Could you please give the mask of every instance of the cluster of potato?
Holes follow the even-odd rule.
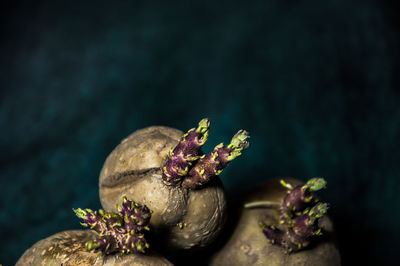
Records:
[[[286,192],[285,188],[275,181],[270,182],[242,195],[233,205],[236,210],[232,210],[227,224],[227,201],[221,180],[216,176],[207,184],[196,189],[188,189],[184,187],[166,185],[162,178],[164,165],[171,151],[177,146],[183,135],[180,130],[161,126],[151,126],[134,132],[120,143],[107,158],[101,171],[99,182],[101,204],[106,212],[118,211],[116,205],[124,197],[147,206],[151,211],[149,242],[151,246],[146,254],[126,254],[116,253],[105,256],[99,252],[89,252],[85,247],[86,242],[95,238],[97,233],[91,230],[78,230],[61,232],[38,242],[26,251],[16,265],[173,265],[170,260],[176,264],[193,265],[340,265],[340,257],[332,238],[333,229],[330,219],[326,216],[321,219],[321,227],[324,231],[324,238],[306,249],[296,252],[288,253],[278,245],[269,242],[258,225],[259,220],[272,224],[279,220],[279,214],[272,209],[266,208],[244,209],[243,204],[247,202],[265,200],[276,202],[282,202]],[[298,181],[290,179],[286,181],[296,186]],[[220,234],[223,228],[226,233]]]

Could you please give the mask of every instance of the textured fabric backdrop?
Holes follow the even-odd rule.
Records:
[[[221,175],[229,196],[276,176],[290,176],[305,180],[310,177],[323,176],[328,180],[328,187],[321,197],[331,203],[331,214],[336,224],[339,243],[344,264],[362,261],[380,265],[398,262],[400,182],[400,149],[399,9],[395,1],[290,0],[236,1],[115,1],[12,1],[1,8],[0,91],[0,237],[0,264],[13,265],[26,249],[39,240],[62,230],[81,228],[71,208],[82,207],[99,208],[98,176],[104,160],[120,140],[135,130],[150,125],[166,125],[185,130],[191,128],[203,117],[210,117],[212,124],[210,139],[205,149],[209,150],[220,141],[227,141],[240,128],[250,130],[252,146]]]

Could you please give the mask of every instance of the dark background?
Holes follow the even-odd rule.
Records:
[[[202,117],[209,117],[213,125],[206,151],[223,140],[227,142],[239,128],[250,130],[252,146],[221,175],[229,196],[276,176],[290,176],[305,180],[310,177],[323,176],[328,182],[328,187],[321,196],[331,203],[331,213],[335,222],[344,265],[355,263],[387,265],[398,263],[400,208],[399,150],[400,146],[400,54],[399,7],[397,1],[345,0],[181,1],[52,1],[11,1],[1,4],[0,93],[0,188],[0,263],[11,266],[34,242],[60,231],[80,228],[79,222],[70,208],[83,207],[99,208],[98,175],[105,159],[120,140],[136,129],[151,125],[166,125],[185,130],[195,126]]]

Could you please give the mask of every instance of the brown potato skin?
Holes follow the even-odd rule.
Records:
[[[177,145],[184,132],[175,129],[161,126],[153,126],[136,131],[121,142],[107,158],[101,171],[99,184],[101,204],[106,211],[116,211],[116,204],[120,202],[123,196],[146,205],[154,212],[150,221],[152,234],[157,237],[157,244],[166,249],[172,250],[181,249],[188,249],[206,246],[214,240],[221,230],[225,221],[226,207],[226,198],[222,183],[218,177],[202,188],[195,190],[189,190],[179,187],[167,186],[162,182],[161,169],[165,162],[169,151]],[[185,224],[182,229],[176,225],[179,223]]]
[[[96,266],[105,265],[126,266],[130,265],[141,266],[147,266],[156,265],[169,266],[174,265],[166,259],[155,253],[150,251],[146,255],[140,254],[131,254],[127,255],[119,254],[103,256],[100,252],[88,252],[85,247],[85,243],[89,240],[96,238],[97,234],[96,232],[88,230],[72,230],[58,233],[36,243],[23,254],[16,264],[16,266],[37,265],[50,266],[69,265]]]
[[[324,230],[325,234],[323,240],[308,248],[301,251],[289,254],[285,254],[283,248],[277,245],[270,244],[258,225],[259,220],[269,224],[277,224],[279,220],[278,214],[275,210],[260,208],[253,209],[244,209],[237,215],[238,222],[228,241],[224,245],[211,259],[210,264],[214,266],[257,265],[279,266],[290,265],[306,265],[335,266],[340,265],[340,255],[333,241],[333,226],[331,220],[327,217],[321,218],[320,225]],[[281,202],[286,193],[286,189],[279,183],[280,179],[276,179],[259,186],[245,194],[241,198],[238,208],[242,208],[244,203],[255,201],[274,201]],[[285,181],[295,186],[302,183],[297,180],[285,178]]]

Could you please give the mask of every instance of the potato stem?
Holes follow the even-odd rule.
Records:
[[[254,202],[246,203],[244,206],[244,208],[278,208],[282,205],[278,202],[270,201],[258,201]]]

